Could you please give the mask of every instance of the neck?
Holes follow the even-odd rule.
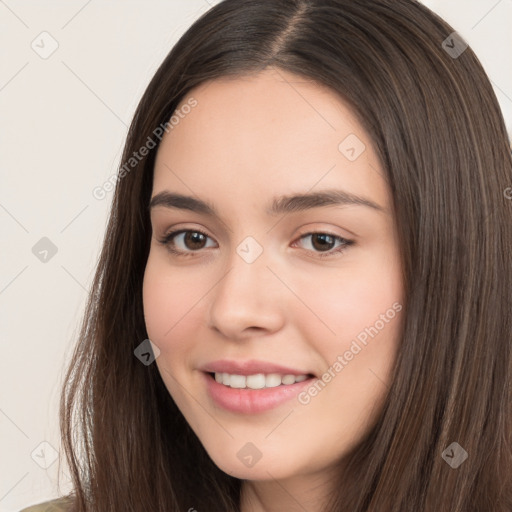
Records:
[[[299,475],[283,479],[276,479],[272,477],[268,480],[258,481],[247,480],[242,483],[241,494],[241,512],[281,512],[285,510],[289,512],[325,512],[325,506],[329,498],[329,491],[332,487],[332,482],[324,475],[312,474]]]

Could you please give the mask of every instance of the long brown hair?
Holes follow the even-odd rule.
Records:
[[[133,351],[147,337],[143,315],[142,282],[150,245],[151,227],[148,209],[160,126],[164,126],[184,97],[198,84],[224,76],[238,77],[273,66],[329,87],[351,106],[373,141],[391,191],[401,247],[405,291],[403,334],[389,393],[375,426],[340,464],[339,479],[330,500],[329,511],[428,512],[512,511],[512,319],[512,202],[504,192],[512,186],[512,160],[504,120],[488,77],[470,47],[465,47],[449,25],[423,5],[413,0],[224,0],[202,15],[184,34],[160,66],[141,99],[129,129],[103,245],[75,351],[65,377],[60,407],[62,439],[73,482],[76,512],[239,511],[242,481],[222,472],[209,457],[165,388],[155,364],[143,365]],[[131,166],[124,165],[147,143],[150,137],[157,145]],[[468,458],[455,468],[448,459],[464,449]]]

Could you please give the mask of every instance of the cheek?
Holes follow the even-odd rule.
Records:
[[[168,263],[150,255],[145,271],[143,285],[143,305],[146,328],[149,338],[156,343],[160,350],[165,352],[171,348],[177,349],[187,341],[194,340],[189,331],[194,324],[198,325],[199,304],[201,299],[208,291],[207,285],[195,273],[193,279],[185,279],[186,273],[181,273],[175,269],[171,269]]]
[[[365,262],[362,258],[355,264],[329,273],[317,274],[313,285],[310,277],[302,279],[297,283],[298,294],[303,300],[309,311],[304,314],[303,327],[309,330],[312,339],[325,337],[326,345],[335,346],[338,351],[359,335],[364,338],[365,329],[377,324],[378,329],[382,327],[381,315],[386,316],[385,320],[390,320],[399,315],[393,305],[402,301],[402,288],[398,264],[391,264],[383,267],[368,258]],[[398,323],[394,321],[386,322],[383,331],[388,331],[390,325]]]

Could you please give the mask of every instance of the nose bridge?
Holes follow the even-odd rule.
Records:
[[[227,262],[227,269],[218,283],[214,293],[210,309],[211,321],[214,326],[228,335],[234,337],[248,327],[258,327],[268,329],[276,329],[280,314],[278,304],[271,298],[276,296],[273,287],[280,285],[267,266],[270,262],[268,258],[269,254],[264,250],[263,245],[251,236],[247,236],[235,247]]]
[[[253,236],[247,236],[234,248],[227,261],[228,272],[220,282],[218,286],[232,298],[245,301],[249,299],[256,303],[262,302],[260,296],[263,286],[267,289],[269,284],[268,277],[272,275],[267,266],[269,263],[268,259],[269,253],[263,249],[263,243],[258,242]]]

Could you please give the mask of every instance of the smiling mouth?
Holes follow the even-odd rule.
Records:
[[[213,404],[231,413],[244,414],[256,414],[266,412],[284,405],[295,397],[303,390],[312,384],[317,378],[311,374],[294,375],[290,374],[257,374],[244,376],[235,374],[230,374],[202,371],[202,375],[207,392]],[[270,385],[267,387],[267,378]],[[228,384],[223,384],[225,379]]]
[[[260,373],[249,375],[230,374],[222,372],[206,372],[209,376],[219,384],[235,389],[246,389],[251,390],[268,389],[285,386],[288,386],[314,378],[316,377],[311,374],[294,375],[292,374],[266,373],[268,374]]]

